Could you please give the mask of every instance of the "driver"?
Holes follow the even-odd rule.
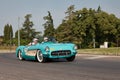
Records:
[[[34,37],[33,42],[31,42],[28,44],[29,46],[32,45],[36,45],[38,43],[38,39],[36,37],[35,39]]]
[[[48,37],[44,37],[44,42],[47,42],[48,41]]]

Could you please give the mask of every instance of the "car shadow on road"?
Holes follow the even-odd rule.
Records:
[[[44,63],[59,63],[66,62],[70,62],[65,59],[49,59]],[[39,63],[37,60],[24,60],[30,62],[34,62]]]

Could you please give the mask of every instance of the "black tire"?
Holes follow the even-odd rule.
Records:
[[[73,61],[74,61],[75,57],[75,56],[75,55],[68,58],[65,59],[70,62]]]
[[[22,58],[22,53],[19,49],[18,54],[19,61],[20,60],[24,60],[23,56]]]
[[[38,50],[36,55],[38,62],[43,63],[47,62],[46,61],[46,58],[45,58],[40,50]]]

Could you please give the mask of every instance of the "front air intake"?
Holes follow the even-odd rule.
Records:
[[[69,50],[58,50],[60,51],[55,51],[51,52],[51,55],[54,56],[67,56],[71,54],[71,51]]]

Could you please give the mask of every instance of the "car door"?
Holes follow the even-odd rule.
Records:
[[[30,45],[32,46],[27,46],[25,49],[25,55],[29,57],[30,56],[36,56],[36,52],[37,50],[36,45]]]

